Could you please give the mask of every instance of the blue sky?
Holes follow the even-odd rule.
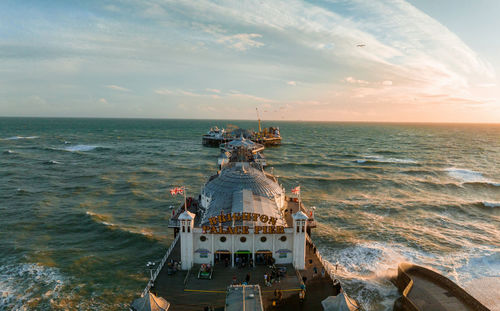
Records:
[[[163,0],[81,1],[7,1],[0,2],[0,116],[43,116],[249,119],[255,117],[255,106],[260,109],[265,119],[349,121],[490,122],[500,122],[500,88],[497,84],[500,67],[500,40],[495,32],[500,26],[495,14],[500,11],[500,1],[466,1],[376,0],[332,1],[167,1]]]

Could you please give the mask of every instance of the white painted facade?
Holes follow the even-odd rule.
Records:
[[[300,211],[292,215],[293,221],[293,226],[294,230],[293,233],[294,239],[293,237],[294,243],[293,241],[294,246],[293,253],[293,264],[295,268],[301,270],[305,269],[305,261],[306,243],[306,239],[305,235],[307,231],[306,229],[308,216]]]
[[[214,264],[215,254],[218,252],[228,252],[231,256],[231,265],[234,265],[234,255],[238,252],[243,252],[248,251],[255,265],[257,253],[271,253],[277,264],[293,264],[296,269],[304,269],[305,265],[306,239],[306,229],[307,217],[304,213],[300,212],[293,215],[294,222],[292,227],[284,229],[285,233],[275,234],[270,234],[254,233],[254,229],[250,228],[248,234],[215,234],[203,233],[202,228],[197,228],[193,227],[195,214],[184,212],[179,216],[180,224],[181,262],[183,271],[191,268],[193,264]]]
[[[193,245],[194,247],[193,238],[193,234],[195,214],[185,211],[179,216],[180,226],[180,232],[181,260],[181,268],[184,270],[191,268],[193,264]]]

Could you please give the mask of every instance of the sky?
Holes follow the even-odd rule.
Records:
[[[498,77],[500,71],[499,0],[385,0],[255,1],[117,0],[57,1],[1,0],[0,5],[0,116],[171,118],[206,119],[255,119],[257,107],[263,120],[418,122],[453,122],[500,123],[500,87]]]

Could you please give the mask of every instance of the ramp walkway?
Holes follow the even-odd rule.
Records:
[[[412,311],[488,311],[489,309],[463,289],[453,282],[439,273],[424,267],[408,263],[401,263],[398,267],[398,274],[395,283],[402,295],[395,305],[395,310]]]

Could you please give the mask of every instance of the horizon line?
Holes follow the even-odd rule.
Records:
[[[491,122],[478,122],[444,121],[384,121],[362,120],[298,120],[300,119],[290,120],[268,119],[262,120],[260,121],[271,122],[289,122],[318,123],[363,123],[396,124],[455,124],[478,125],[500,125],[500,122],[495,123]],[[0,118],[10,118],[53,119],[105,119],[138,120],[188,120],[211,121],[258,121],[258,119],[235,119],[223,118],[219,119],[203,118],[175,118],[163,117],[165,118],[157,117],[107,117],[85,116],[81,117],[73,116],[0,116]]]

